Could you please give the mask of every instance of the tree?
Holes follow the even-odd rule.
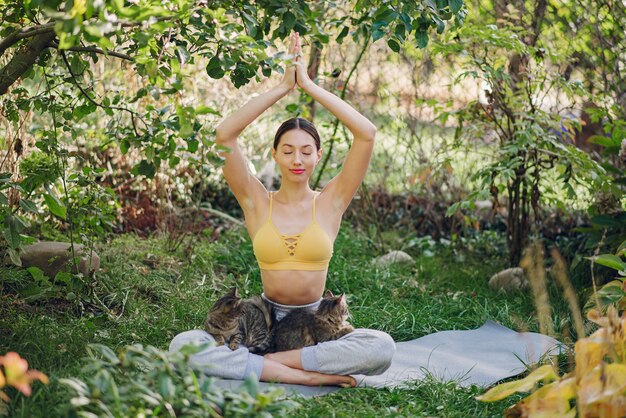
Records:
[[[24,208],[37,209],[30,198],[40,195],[53,216],[72,225],[78,207],[72,207],[70,182],[94,184],[94,170],[72,174],[65,143],[73,143],[85,133],[76,126],[82,121],[101,118],[106,126],[104,144],[117,144],[123,154],[134,148],[143,156],[132,170],[132,174],[153,177],[163,162],[174,168],[184,158],[203,153],[213,165],[219,162],[212,148],[212,127],[203,122],[205,115],[220,113],[204,104],[190,105],[181,100],[189,68],[202,63],[209,77],[216,79],[228,76],[236,87],[280,71],[282,63],[291,57],[277,51],[276,42],[296,31],[321,47],[333,38],[339,42],[349,36],[362,45],[384,38],[394,52],[407,41],[424,48],[432,34],[444,32],[447,22],[461,23],[466,14],[461,0],[425,0],[418,2],[403,2],[395,0],[337,0],[318,10],[307,1],[265,0],[211,0],[36,0],[14,1],[0,0],[0,114],[12,133],[6,140],[7,155],[0,161],[0,172],[9,171],[12,175],[0,177],[0,219],[9,248],[16,250],[23,241],[20,236],[26,225],[18,215]],[[23,151],[21,128],[32,113],[44,122],[31,129],[30,136],[37,139],[35,146],[55,160],[60,177],[27,193],[29,198],[20,208],[18,192],[25,191],[17,172]],[[121,65],[129,77],[143,80],[140,88],[111,90],[96,79],[92,66],[106,58],[106,65]],[[74,204],[90,200],[76,198]],[[98,210],[90,215],[97,220]]]

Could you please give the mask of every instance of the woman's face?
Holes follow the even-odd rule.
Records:
[[[293,129],[284,133],[281,137],[276,150],[272,149],[273,156],[280,169],[283,180],[287,179],[295,182],[308,181],[314,170],[322,155],[321,149],[317,151],[314,139],[305,131],[298,129]]]

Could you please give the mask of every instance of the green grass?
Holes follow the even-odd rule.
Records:
[[[26,304],[12,293],[0,292],[0,353],[15,351],[28,360],[31,366],[47,374],[52,379],[47,387],[35,382],[33,396],[26,398],[10,390],[9,395],[13,398],[12,413],[15,417],[65,416],[69,395],[57,379],[80,375],[81,360],[86,354],[86,343],[102,343],[114,349],[133,343],[149,344],[165,349],[173,336],[183,330],[201,327],[208,308],[215,298],[236,283],[246,296],[261,292],[260,274],[249,243],[240,230],[226,233],[215,243],[201,238],[194,239],[191,251],[184,251],[184,244],[175,254],[167,249],[167,237],[140,239],[131,235],[119,236],[109,243],[98,246],[102,269],[97,276],[98,295],[111,312],[90,308],[82,310],[64,303]],[[470,246],[449,245],[433,247],[434,256],[412,252],[416,265],[379,269],[370,262],[376,255],[376,246],[363,235],[344,227],[337,240],[327,284],[330,290],[347,293],[354,326],[381,329],[391,334],[396,341],[408,340],[441,330],[477,328],[489,318],[519,331],[537,331],[532,298],[526,293],[503,295],[488,290],[487,279],[505,266],[505,257],[493,250],[493,235]],[[459,416],[500,416],[513,400],[486,405],[473,398],[482,392],[480,388],[462,388],[453,383],[440,383],[427,379],[406,390],[352,389],[313,399],[298,400],[303,406],[292,412],[292,416]],[[569,314],[558,293],[551,289],[555,329],[561,338],[569,324]],[[13,283],[23,279],[17,272],[0,269],[3,279],[12,277]]]

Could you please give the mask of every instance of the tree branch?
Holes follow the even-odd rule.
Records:
[[[50,43],[55,39],[56,35],[53,31],[48,31],[34,36],[32,40],[27,44],[21,47],[6,66],[0,70],[0,95],[5,94],[10,86],[20,78],[24,73],[30,69],[44,49],[50,46]]]
[[[12,33],[5,38],[0,41],[0,58],[7,49],[18,42],[22,39],[30,37],[34,37],[41,34],[54,32],[54,28],[55,22],[51,22],[45,24],[19,30]]]
[[[134,61],[133,57],[129,56],[129,55],[113,51],[105,51],[101,49],[94,47],[86,47],[78,46],[76,47],[71,47],[65,50],[77,52],[91,52],[119,58],[124,59],[130,61]],[[58,44],[53,42],[50,46],[58,50]]]
[[[137,117],[145,124],[145,122],[138,113],[130,109],[124,107],[114,106],[106,106],[99,103],[94,100],[82,87],[78,81],[74,73],[68,60],[64,50],[60,50],[61,55],[64,62],[76,86],[87,99],[94,105],[101,108],[106,109],[126,111],[130,114],[134,132],[137,137],[141,136],[137,130],[135,121],[135,117]]]

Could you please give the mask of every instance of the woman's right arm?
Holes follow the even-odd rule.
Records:
[[[230,152],[221,152],[220,155],[226,160],[222,171],[229,186],[245,213],[252,209],[258,198],[267,197],[267,191],[260,181],[250,172],[245,159],[238,144],[238,138],[242,131],[267,109],[292,90],[296,83],[294,66],[289,66],[285,71],[284,77],[279,85],[260,95],[253,98],[241,108],[231,114],[216,127],[216,144],[230,148]],[[295,49],[295,41],[293,33],[288,53],[293,54]]]

